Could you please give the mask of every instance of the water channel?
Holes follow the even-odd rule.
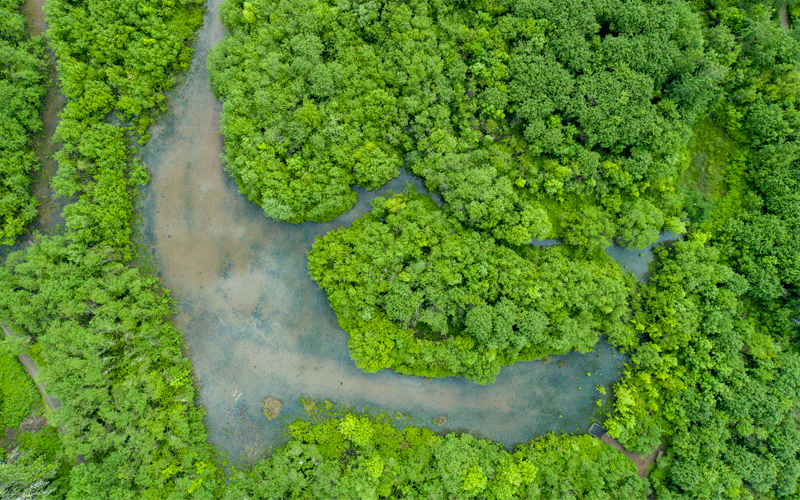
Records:
[[[35,231],[45,234],[58,234],[65,223],[60,214],[68,200],[54,194],[50,181],[57,169],[57,163],[51,156],[59,149],[52,139],[59,120],[58,113],[66,102],[60,91],[54,56],[48,46],[45,52],[49,60],[49,84],[42,103],[40,114],[44,127],[33,139],[33,150],[41,166],[31,173],[32,191],[38,202],[37,217],[30,225],[26,233],[18,238],[14,245],[0,245],[0,262],[4,262],[7,256],[12,252],[20,250],[31,244],[31,237]],[[27,22],[26,29],[29,36],[43,36],[47,27],[43,10],[45,0],[25,0],[20,10]]]
[[[220,163],[224,143],[219,131],[220,104],[209,91],[205,61],[209,51],[224,34],[218,15],[219,0],[211,0],[190,73],[171,97],[171,113],[152,129],[152,139],[142,155],[153,177],[140,198],[141,240],[152,248],[152,260],[179,305],[175,322],[185,335],[200,388],[200,401],[207,410],[206,422],[211,441],[231,457],[248,461],[258,458],[270,445],[281,443],[285,418],[300,411],[299,398],[304,396],[390,412],[399,411],[438,430],[453,429],[465,430],[512,446],[547,431],[585,431],[595,410],[596,384],[608,386],[616,377],[625,357],[601,342],[592,353],[554,356],[550,363],[528,362],[504,368],[495,383],[484,387],[456,378],[428,380],[385,371],[369,375],[358,370],[348,356],[347,333],[341,330],[324,294],[308,276],[306,253],[316,236],[350,223],[369,208],[369,200],[379,193],[360,193],[357,207],[331,223],[294,225],[266,219],[259,207],[247,201]],[[268,395],[284,401],[284,418],[269,422],[259,410],[260,401]],[[402,190],[409,177],[393,180],[385,189]],[[432,418],[446,414],[447,422],[442,429],[433,427]]]

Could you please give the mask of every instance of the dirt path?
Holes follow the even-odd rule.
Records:
[[[29,355],[25,354],[21,354],[17,356],[24,366],[36,385],[48,407],[52,410],[57,410],[61,408],[61,403],[60,399],[53,397],[47,393],[43,384],[37,380],[37,376],[39,368]],[[75,464],[85,463],[87,459],[82,455],[74,455]],[[0,325],[6,337],[13,336],[14,332],[4,325]],[[59,432],[63,432],[63,427],[58,423]]]
[[[787,5],[783,4],[779,10],[779,14],[781,22],[781,26],[785,29],[789,30],[789,23],[788,18]]]
[[[39,368],[28,354],[20,354],[18,357],[21,363],[25,366],[26,370],[36,384],[50,410],[56,410],[60,408],[61,404],[60,400],[46,393],[44,385],[37,380],[37,375]],[[4,325],[0,325],[6,337],[10,337],[14,334],[9,328]]]
[[[651,454],[644,456],[643,455],[631,452],[625,448],[622,444],[607,433],[606,433],[599,439],[603,442],[614,447],[621,452],[635,464],[639,476],[643,478],[648,478],[648,469],[653,466],[662,450],[661,446],[654,450]]]

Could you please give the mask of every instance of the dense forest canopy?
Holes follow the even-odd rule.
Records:
[[[359,367],[370,372],[385,368],[428,376],[463,375],[488,384],[503,364],[592,346],[599,333],[631,354],[603,424],[631,451],[665,450],[647,484],[620,453],[588,436],[537,436],[512,451],[464,433],[440,435],[421,427],[394,428],[386,417],[308,404],[309,415],[289,425],[289,441],[251,467],[231,470],[229,485],[205,433],[182,337],[169,321],[175,305],[154,275],[134,261],[133,199],[148,175],[132,148],[167,104],[166,93],[188,67],[204,8],[196,1],[115,2],[48,0],[49,35],[67,102],[56,137],[63,143],[54,188],[74,201],[65,210],[65,235],[33,238],[34,246],[10,256],[0,270],[0,317],[30,343],[48,389],[62,400],[55,427],[20,434],[13,449],[0,448],[0,496],[58,498],[433,498],[641,498],[651,491],[658,499],[797,498],[800,478],[798,315],[800,131],[800,28],[781,29],[769,5],[728,1],[417,1],[226,0],[220,14],[230,33],[209,58],[212,88],[223,101],[226,165],[243,192],[269,216],[293,222],[330,220],[354,205],[353,185],[375,189],[406,167],[444,200],[443,207],[412,191],[376,199],[371,213],[317,241],[308,256],[311,275],[327,292]],[[5,241],[15,238],[34,214],[28,189],[43,74],[41,42],[26,40],[17,1],[2,2],[0,93],[9,104],[0,113],[0,230]],[[10,359],[23,348],[17,339],[0,342],[0,422],[13,427],[35,405],[35,391]],[[688,237],[659,250],[647,284],[637,285],[601,252],[611,243],[638,248],[653,242],[664,228],[681,233],[688,224]],[[545,236],[563,241],[557,248],[533,249],[526,243]],[[794,24],[800,7],[789,6]]]
[[[647,481],[639,477],[633,464],[617,451],[588,435],[568,437],[549,435],[541,440],[523,444],[510,453],[497,444],[465,434],[436,435],[430,429],[411,426],[398,430],[393,427],[387,414],[365,415],[334,408],[328,401],[319,405],[305,400],[308,416],[289,425],[290,440],[267,459],[262,460],[249,472],[235,474],[223,500],[247,498],[464,498],[506,499],[521,498],[561,500],[583,498],[631,499],[645,497]]]
[[[627,315],[628,292],[624,276],[616,264],[571,258],[559,249],[528,249],[520,254],[447,217],[428,196],[409,192],[387,198],[379,197],[372,201],[373,211],[349,227],[334,231],[317,240],[309,254],[310,275],[328,294],[341,326],[350,333],[350,351],[359,368],[369,372],[389,367],[403,373],[430,376],[464,375],[480,383],[492,382],[503,364],[573,351],[590,352],[602,332],[621,344],[633,341],[634,333],[621,322]]]
[[[680,230],[680,203],[674,192],[679,168],[676,153],[687,142],[692,122],[710,99],[727,69],[718,62],[727,54],[706,53],[699,18],[684,2],[500,2],[464,7],[447,2],[421,0],[413,2],[228,2],[223,8],[223,21],[231,32],[209,59],[212,86],[224,103],[223,119],[228,167],[245,194],[273,217],[294,222],[329,220],[350,208],[356,199],[351,184],[375,188],[407,166],[446,201],[446,211],[458,220],[512,244],[525,244],[533,238],[564,237],[564,211],[558,204],[575,197],[593,209],[600,229],[575,228],[605,242],[612,237],[622,244],[641,247],[653,242],[662,229]]]
[[[353,205],[352,184],[374,188],[378,179],[363,177],[364,150],[388,179],[401,164],[419,176],[444,202],[442,209],[412,193],[376,200],[372,214],[318,240],[308,257],[311,275],[327,292],[342,327],[350,333],[351,354],[362,370],[386,368],[425,376],[463,374],[477,381],[491,381],[498,365],[560,351],[559,341],[571,337],[575,349],[592,337],[579,334],[602,324],[611,341],[632,351],[632,361],[614,392],[617,405],[605,424],[628,448],[643,452],[664,444],[668,453],[652,477],[658,498],[790,497],[797,492],[799,436],[794,416],[798,402],[798,249],[796,120],[798,49],[797,36],[780,28],[763,5],[695,2],[517,2],[229,2],[223,11],[230,35],[210,58],[213,88],[225,103],[223,119],[228,167],[243,191],[271,217],[293,221],[330,219]],[[603,276],[599,249],[612,243],[639,248],[653,242],[664,228],[680,232],[691,221],[691,237],[661,252],[649,284],[636,291],[611,270],[604,275],[613,280],[596,289],[587,284]],[[569,313],[559,316],[530,291],[549,269],[558,269],[548,288],[567,292],[552,299]],[[325,177],[342,181],[336,193],[316,190],[320,197],[303,196],[312,177]],[[345,130],[356,154],[340,162],[335,147],[319,150]],[[523,244],[544,237],[560,239],[567,247],[533,250]],[[280,101],[247,98],[272,84],[284,88]],[[570,283],[569,262],[596,271]],[[357,90],[358,109],[349,115],[341,105]],[[368,121],[357,114],[371,97],[375,112]],[[592,306],[613,317],[600,324]],[[261,67],[246,54],[261,49]],[[484,267],[495,270],[482,290]],[[598,294],[608,302],[592,305]]]
[[[445,201],[441,213],[431,202],[387,227],[416,239],[416,247],[434,249],[430,258],[418,260],[402,236],[383,245],[412,254],[384,263],[369,222],[350,231],[352,244],[344,249],[329,235],[310,254],[311,275],[328,291],[342,327],[351,334],[351,350],[359,366],[370,371],[386,367],[418,375],[464,375],[483,382],[492,381],[501,365],[571,350],[590,350],[601,330],[623,347],[635,342],[625,321],[627,289],[621,274],[607,269],[598,251],[611,243],[641,247],[654,242],[662,230],[684,231],[676,185],[685,165],[679,161],[698,114],[717,98],[731,55],[705,46],[701,19],[685,2],[500,2],[466,6],[423,0],[412,2],[333,3],[324,1],[224,4],[221,17],[231,33],[208,58],[212,87],[224,102],[222,119],[227,165],[245,194],[264,208],[266,215],[293,222],[331,219],[351,207],[356,199],[351,184],[376,188],[405,165]],[[562,283],[546,304],[527,310],[538,292],[466,294],[471,263],[455,264],[452,256],[436,257],[436,246],[488,248],[495,244],[519,263],[511,264],[521,282]],[[454,227],[471,227],[471,239],[460,242],[453,228],[425,243],[426,235],[415,235],[417,226],[428,229],[426,210]],[[564,259],[560,250],[537,252],[522,249],[532,238],[559,237],[582,257]],[[395,281],[401,265],[427,275],[425,280]],[[346,263],[352,254],[372,267],[357,269]],[[571,269],[585,269],[589,274],[579,278]],[[543,270],[536,275],[522,270],[532,266]]]

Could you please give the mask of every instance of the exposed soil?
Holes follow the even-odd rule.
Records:
[[[639,476],[643,478],[647,478],[649,469],[654,466],[657,459],[663,451],[663,446],[660,446],[647,455],[643,455],[629,451],[622,444],[607,433],[606,433],[601,437],[601,441],[614,447],[621,452],[635,464]]]
[[[7,453],[14,449],[17,445],[16,437],[19,432],[19,429],[12,427],[6,427],[3,432],[2,436],[0,436],[0,449],[4,450]]]
[[[779,15],[781,22],[781,26],[785,29],[789,30],[789,25],[787,8],[786,4],[783,4],[779,11]]]

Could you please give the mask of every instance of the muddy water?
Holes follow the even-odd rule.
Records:
[[[180,306],[175,323],[185,334],[201,389],[200,400],[207,410],[206,423],[211,440],[233,458],[251,460],[283,439],[281,419],[270,422],[259,411],[260,400],[269,395],[284,401],[284,417],[299,410],[299,398],[303,396],[403,413],[428,422],[439,414],[448,416],[445,428],[464,429],[512,445],[548,431],[585,430],[595,409],[596,384],[607,384],[615,378],[623,357],[601,343],[593,354],[557,356],[550,363],[530,362],[503,369],[496,383],[481,387],[458,378],[428,380],[385,371],[368,375],[355,368],[347,352],[348,335],[340,329],[326,297],[308,277],[306,253],[315,237],[350,222],[369,209],[368,200],[377,193],[360,193],[358,205],[351,212],[330,223],[293,225],[265,219],[260,209],[240,195],[234,182],[224,171],[219,158],[224,146],[219,130],[220,105],[209,92],[205,62],[208,52],[224,34],[217,13],[219,0],[211,0],[191,72],[172,97],[172,113],[153,129],[153,138],[143,155],[153,177],[141,200],[142,238],[151,248],[164,285],[171,289]],[[389,187],[399,192],[409,178],[395,180]]]
[[[633,249],[629,250],[615,245],[609,247],[604,251],[626,270],[632,273],[638,281],[645,282],[650,270],[650,266],[654,259],[653,250],[656,247],[676,240],[681,237],[675,233],[667,232],[663,232],[655,243],[642,249]]]

